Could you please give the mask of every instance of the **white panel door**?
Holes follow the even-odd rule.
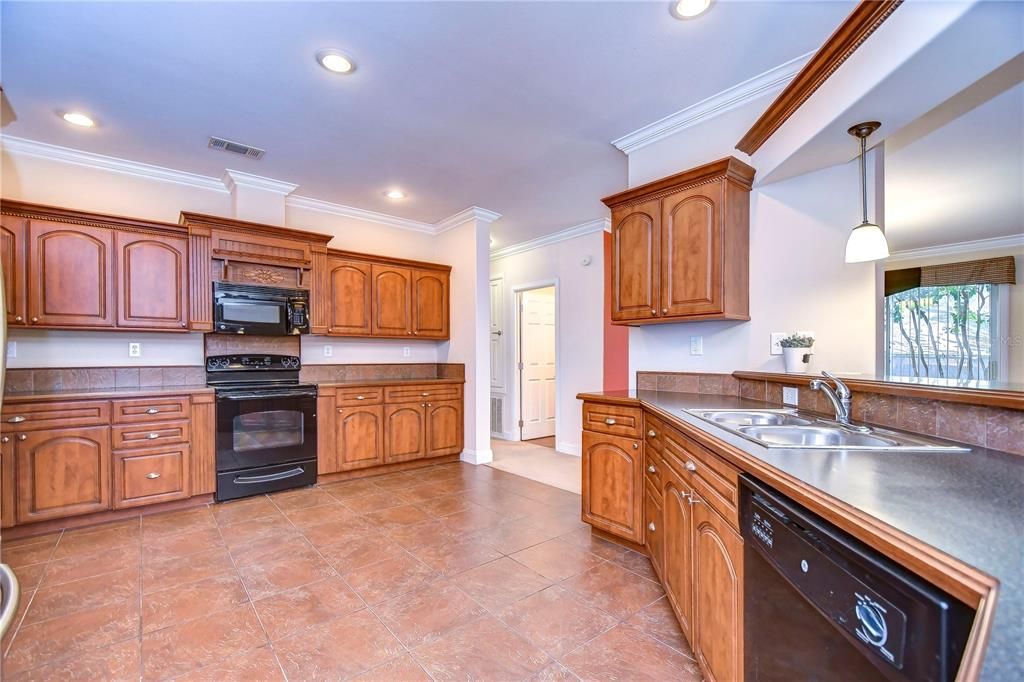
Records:
[[[521,404],[522,436],[523,440],[555,435],[556,354],[555,349],[555,291],[553,287],[526,291],[521,294],[521,385],[522,397]]]
[[[504,293],[503,278],[497,277],[490,280],[490,381],[492,390],[501,393],[505,391],[506,360],[504,349],[504,312],[503,297]]]

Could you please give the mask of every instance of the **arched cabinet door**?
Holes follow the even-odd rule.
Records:
[[[415,403],[388,405],[384,407],[385,421],[385,462],[390,463],[423,458],[426,439],[426,433],[425,404]]]
[[[636,543],[643,543],[642,521],[643,509],[643,496],[641,463],[642,453],[638,439],[604,435],[585,431],[583,435],[583,454],[582,458],[583,476],[583,520],[600,529]]]
[[[55,429],[19,434],[16,443],[17,523],[26,523],[108,510],[111,506],[110,490],[111,472],[110,426]]]
[[[665,472],[665,480],[662,487],[662,552],[663,584],[669,601],[676,615],[683,633],[689,641],[692,631],[693,583],[692,572],[692,538],[693,522],[692,509],[689,501],[692,491],[673,472]]]
[[[383,265],[372,264],[372,335],[393,336],[412,336],[411,281],[411,271],[407,268],[401,268]]]
[[[371,304],[372,296],[371,264],[363,262],[331,258],[328,261],[328,278],[330,294],[330,303],[328,325],[328,333],[332,335],[353,335],[357,336],[370,335],[372,331]]]
[[[119,281],[117,289],[118,307],[117,326],[129,328],[185,330],[188,326],[188,299],[187,240],[183,238],[123,232],[118,231],[115,238]]]
[[[32,219],[29,224],[28,265],[31,280],[28,287],[29,299],[29,325],[76,327],[113,327],[115,323],[114,248],[112,230]]]
[[[719,215],[722,191],[721,183],[703,185],[667,197],[663,200],[661,227],[661,256],[662,262],[660,286],[661,313],[668,316],[714,314],[722,312],[723,254],[722,222]],[[729,257],[746,259],[746,254],[736,253]]]
[[[461,453],[463,446],[463,404],[461,400],[428,403],[426,409],[427,435],[425,457],[434,457]]]
[[[413,336],[423,338],[445,339],[449,337],[449,276],[447,272],[420,270],[414,270],[412,274],[413,308]]]
[[[615,209],[612,213],[612,262],[611,319],[618,321],[650,319],[659,317],[660,241],[660,200],[653,200],[636,205]]]
[[[28,324],[27,308],[25,258],[25,243],[28,220],[17,216],[5,216],[0,217],[0,269],[2,269],[5,297],[5,306],[8,324],[20,326]]]
[[[693,636],[690,640],[706,679],[712,682],[729,682],[743,679],[742,635],[743,631],[743,542],[738,533],[704,502],[696,498],[693,508],[693,557],[694,609]]]
[[[337,439],[336,446],[340,463],[338,470],[343,471],[384,464],[384,408],[380,405],[364,407],[338,407],[335,419],[335,427]],[[404,417],[400,414],[397,419],[400,423]]]

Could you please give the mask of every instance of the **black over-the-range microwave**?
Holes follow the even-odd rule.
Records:
[[[213,313],[214,331],[220,333],[247,334],[270,336],[295,335],[309,333],[309,294],[307,290],[220,282],[213,282],[214,309]]]

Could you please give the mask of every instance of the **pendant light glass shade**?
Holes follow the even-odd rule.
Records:
[[[859,263],[887,258],[890,254],[885,236],[878,225],[866,222],[854,228],[849,237],[846,246],[845,263]]]
[[[870,121],[853,126],[848,130],[849,134],[859,138],[861,147],[860,156],[861,194],[863,214],[862,223],[854,228],[849,237],[846,246],[845,263],[858,263],[883,259],[889,257],[889,248],[884,234],[879,226],[868,221],[867,212],[866,159],[866,138],[882,124],[875,121]]]

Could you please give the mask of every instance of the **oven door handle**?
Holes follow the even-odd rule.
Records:
[[[267,392],[253,393],[231,394],[217,396],[218,399],[237,401],[270,398],[293,397],[316,397],[318,393],[309,391],[294,392],[284,391],[278,392]]]
[[[281,480],[301,475],[305,473],[305,469],[301,467],[296,467],[286,471],[277,473],[258,476],[237,476],[232,480],[236,484],[255,484]]]

